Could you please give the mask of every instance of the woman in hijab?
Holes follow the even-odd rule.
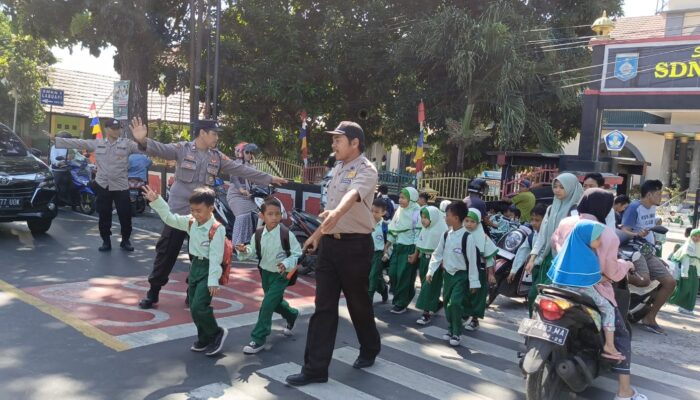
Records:
[[[615,307],[615,346],[625,358],[610,369],[618,375],[618,384],[617,399],[646,400],[646,397],[631,386],[630,370],[631,358],[631,337],[626,325],[624,316],[627,312],[628,304],[618,304],[611,281],[618,281],[624,278],[632,266],[630,262],[618,259],[617,258],[620,241],[614,230],[606,226],[601,234],[601,244],[596,250],[603,278],[593,287]],[[603,224],[614,202],[614,196],[605,190],[594,188],[585,191],[577,208],[578,215],[568,217],[562,220],[551,238],[551,245],[553,250],[559,253],[575,225],[581,220],[596,221]]]
[[[698,289],[698,268],[700,268],[700,252],[697,251],[700,246],[700,229],[694,229],[684,244],[672,255],[671,260],[679,264],[681,268],[679,281],[672,295],[669,300],[669,303],[679,306],[679,313],[693,315]]]
[[[424,312],[422,317],[415,322],[420,325],[427,325],[431,321],[433,313],[437,312],[440,306],[439,301],[442,288],[442,279],[443,269],[438,269],[435,274],[432,281],[428,283],[425,278],[428,271],[428,267],[431,256],[444,234],[449,230],[440,210],[433,206],[428,206],[421,209],[421,223],[423,227],[420,232],[416,243],[416,247],[419,255],[419,275],[421,282],[421,290],[418,298],[416,302],[416,307]]]
[[[551,261],[556,254],[551,251],[550,239],[561,221],[563,219],[570,215],[580,200],[583,193],[583,189],[576,176],[570,173],[562,173],[553,182],[552,186],[554,197],[552,204],[548,208],[545,216],[541,225],[540,232],[533,246],[528,263],[525,267],[526,272],[532,273],[532,285],[528,297],[528,304],[530,316],[532,316],[532,306],[537,295],[537,285],[550,283],[547,274]]]
[[[389,251],[389,246],[394,246],[390,261],[389,272],[392,291],[394,295],[392,313],[397,314],[403,314],[415,295],[415,282],[417,270],[415,264],[417,257],[415,246],[420,228],[420,208],[417,203],[419,193],[415,188],[407,187],[401,190],[399,197],[399,208],[395,213],[389,225],[385,252]]]
[[[495,256],[498,252],[498,249],[491,239],[485,232],[483,228],[481,212],[475,208],[470,208],[465,222],[465,226],[470,236],[470,243],[474,243],[479,260],[474,264],[470,264],[470,268],[474,265],[479,265],[479,277],[480,287],[475,291],[468,291],[464,299],[463,308],[464,306],[463,317],[466,321],[464,325],[465,330],[476,331],[479,327],[478,319],[483,319],[485,315],[486,304],[488,295],[489,285],[496,283],[493,267],[495,262]]]
[[[249,243],[255,229],[253,222],[252,215],[257,209],[255,202],[250,198],[251,183],[241,177],[230,175],[230,183],[227,194],[227,202],[235,217],[232,232],[232,242],[234,246],[240,244],[245,244]],[[255,168],[254,162],[254,150],[257,150],[257,146],[251,147],[247,152],[246,150],[250,145],[246,143],[242,143],[236,146],[236,157],[240,156],[241,162],[251,168]]]

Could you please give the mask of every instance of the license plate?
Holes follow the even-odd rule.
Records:
[[[21,208],[21,198],[0,198],[0,209],[16,209]]]
[[[533,337],[545,340],[558,345],[564,345],[569,332],[567,328],[560,327],[556,325],[544,322],[539,320],[529,319],[522,319],[522,321],[517,332],[525,336]]]

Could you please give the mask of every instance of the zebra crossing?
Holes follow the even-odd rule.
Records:
[[[351,367],[359,352],[358,347],[341,341],[335,349],[328,383],[294,387],[286,385],[284,378],[301,370],[301,360],[285,361],[270,365],[262,365],[252,373],[255,387],[237,382],[225,389],[217,399],[265,398],[259,391],[262,386],[278,397],[297,399],[418,399],[483,400],[487,399],[514,400],[525,399],[525,381],[518,366],[517,352],[521,349],[522,340],[514,324],[486,317],[478,332],[464,332],[460,346],[451,348],[441,337],[446,330],[436,325],[415,328],[407,323],[409,318],[402,319],[400,326],[387,318],[378,322],[382,337],[382,351],[372,367],[357,371]],[[663,363],[642,365],[633,363],[632,385],[653,400],[675,400],[700,399],[700,377],[694,378],[693,371],[678,372],[664,369]],[[617,389],[616,375],[609,374],[597,378],[591,388],[574,397],[578,399],[612,399]]]

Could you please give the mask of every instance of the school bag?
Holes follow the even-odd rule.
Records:
[[[222,261],[221,265],[222,269],[222,273],[219,279],[219,285],[227,285],[229,282],[229,277],[231,269],[231,265],[233,252],[233,246],[231,241],[228,237],[224,236],[224,252]],[[213,240],[216,231],[221,224],[219,221],[215,221],[212,225],[209,231],[209,241]],[[191,231],[191,226],[196,219],[192,218],[189,220],[188,233],[190,229]]]
[[[466,233],[462,236],[461,247],[462,253],[465,261],[465,265],[469,268],[469,263],[468,258],[466,252],[466,247],[468,238],[470,234],[469,232],[464,232]],[[483,261],[481,256],[478,253],[477,261],[477,267],[479,271],[485,271],[485,264]],[[447,239],[448,233],[449,232],[445,232],[443,238],[443,247]],[[477,253],[479,252],[477,248]]]
[[[280,225],[280,238],[282,247],[287,257],[291,256],[289,237],[289,231],[284,225]],[[261,251],[261,240],[264,225],[256,230],[254,236],[256,251],[256,255],[258,259],[258,269],[262,275],[262,269],[259,264],[262,258]],[[297,264],[292,270],[287,272],[288,286],[293,286],[296,282],[297,278],[297,274],[299,266]]]

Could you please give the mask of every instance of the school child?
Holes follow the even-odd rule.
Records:
[[[251,335],[251,342],[242,350],[246,354],[255,354],[264,349],[264,344],[271,331],[272,317],[275,312],[281,315],[286,321],[286,326],[283,332],[285,336],[292,336],[292,331],[299,314],[298,310],[290,306],[288,302],[284,300],[284,293],[296,266],[298,257],[302,256],[302,250],[295,236],[288,231],[280,222],[282,217],[280,201],[273,197],[269,197],[261,206],[260,218],[264,221],[264,226],[256,231],[254,238],[249,245],[239,244],[236,248],[240,261],[257,256],[264,297],[260,307],[258,319]]]
[[[444,220],[446,216],[446,209],[449,204],[451,204],[451,201],[449,200],[444,200],[440,202],[439,209],[443,218]]]
[[[427,206],[429,201],[430,196],[429,195],[427,192],[421,192],[418,197],[417,203],[421,208]]]
[[[615,319],[615,313],[613,305],[592,287],[601,280],[602,276],[599,261],[595,251],[600,245],[601,241],[600,236],[604,229],[602,224],[588,220],[581,219],[575,226],[566,240],[561,250],[554,259],[547,275],[551,280],[553,285],[575,291],[590,296],[597,306],[601,314],[605,341],[602,357],[620,361],[626,358],[617,350],[614,343]]]
[[[537,203],[531,212],[531,217],[529,226],[532,231],[532,236],[525,241],[517,251],[513,261],[511,271],[507,279],[508,283],[512,283],[517,273],[526,263],[532,248],[532,245],[535,241],[539,232],[542,221],[546,212],[547,206],[541,203]]]
[[[392,301],[393,307],[390,312],[396,314],[404,313],[415,295],[415,282],[417,270],[415,264],[417,257],[415,250],[415,245],[420,228],[419,215],[420,208],[417,204],[418,192],[415,188],[407,187],[401,190],[399,197],[399,207],[389,225],[387,239],[386,250],[393,246],[393,253],[391,257],[389,270],[390,282],[394,296]]]
[[[700,229],[695,229],[690,231],[690,236],[682,246],[672,255],[672,260],[679,264],[680,268],[680,278],[676,287],[672,295],[669,300],[670,304],[677,305],[679,313],[693,315],[698,289],[698,268],[700,268],[700,233]]]
[[[213,313],[211,305],[212,297],[218,293],[219,287],[219,279],[222,273],[221,265],[224,255],[225,228],[213,217],[215,193],[211,188],[203,187],[195,189],[189,199],[191,215],[179,215],[171,213],[168,204],[148,186],[144,186],[144,193],[149,202],[152,209],[156,211],[165,224],[173,228],[187,232],[189,236],[188,245],[192,260],[188,278],[188,294],[191,317],[197,329],[197,340],[189,349],[195,352],[203,352],[208,356],[216,355],[221,351],[228,332],[226,328],[219,327]],[[211,235],[213,228],[215,233]]]
[[[467,207],[464,202],[458,201],[450,204],[446,210],[447,223],[449,230],[442,235],[431,257],[426,278],[427,283],[432,284],[438,269],[443,268],[443,299],[446,304],[445,313],[448,324],[448,330],[443,336],[444,340],[449,341],[450,346],[459,346],[461,339],[463,305],[466,289],[470,286],[472,291],[477,291],[480,285],[477,267],[478,252],[472,235],[464,228],[464,221],[467,215]]]
[[[435,272],[432,283],[428,283],[425,278],[427,274],[430,260],[433,252],[437,246],[441,238],[448,229],[447,225],[438,208],[432,206],[428,206],[421,209],[421,223],[423,227],[420,231],[416,245],[419,255],[419,275],[421,282],[421,290],[416,303],[416,308],[423,310],[423,315],[415,322],[420,325],[426,325],[430,323],[432,316],[440,307],[440,296],[442,289],[442,279],[443,270],[439,269]]]
[[[478,319],[484,319],[489,287],[489,284],[496,284],[494,269],[495,257],[499,250],[488,235],[484,232],[483,227],[481,214],[479,210],[475,208],[470,208],[464,221],[465,227],[477,249],[477,256],[475,268],[478,272],[479,286],[473,286],[470,280],[468,288],[475,288],[478,290],[470,290],[465,297],[463,309],[464,328],[469,331],[475,331],[479,329],[479,324]]]
[[[386,239],[388,226],[382,217],[386,214],[387,204],[385,200],[381,198],[377,198],[373,201],[372,208],[372,213],[376,223],[372,236],[374,243],[374,251],[369,278],[369,283],[368,288],[370,299],[373,299],[376,292],[381,295],[383,304],[387,302],[388,298],[388,288],[383,276],[384,263],[389,260],[391,253],[391,247],[385,252]]]

